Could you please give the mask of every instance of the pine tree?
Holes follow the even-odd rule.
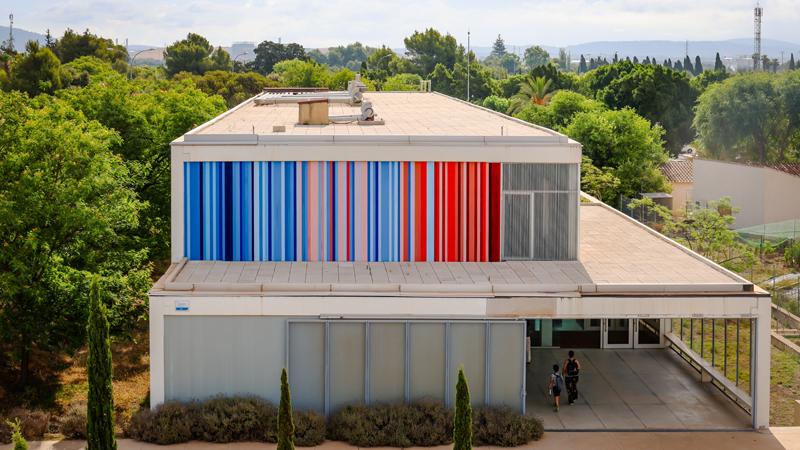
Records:
[[[98,282],[99,276],[95,275],[92,281],[90,291],[90,314],[88,328],[89,354],[87,360],[89,389],[87,407],[87,450],[117,450],[117,443],[114,436],[114,405],[112,379],[113,369],[106,306],[100,302],[99,286]]]
[[[725,69],[725,67],[720,57],[720,55],[718,51],[716,54],[714,70],[715,72],[721,69]]]
[[[502,58],[507,52],[507,50],[501,35],[497,35],[499,36],[493,44],[492,49],[492,54],[498,58]]]
[[[586,73],[587,71],[587,64],[584,55],[581,55],[580,61],[579,68],[578,70],[579,74]]]
[[[294,431],[295,429],[292,416],[291,397],[286,369],[284,365],[281,376],[281,393],[278,414],[278,423],[277,450],[294,450]]]
[[[688,55],[686,55],[684,59],[683,66],[683,70],[688,71],[686,72],[690,73],[694,74],[694,69],[690,59]]]
[[[703,73],[703,68],[701,60],[699,55],[697,55],[695,59],[694,72],[695,75],[699,75],[699,74]]]
[[[467,380],[464,374],[464,368],[462,364],[459,370],[456,388],[455,408],[454,431],[454,443],[453,450],[472,450],[472,429],[470,397]]]
[[[789,66],[788,70],[791,71],[795,70],[796,67],[794,57],[794,53],[790,54],[790,59]]]

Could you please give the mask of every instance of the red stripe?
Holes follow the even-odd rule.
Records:
[[[489,233],[490,237],[489,242],[490,261],[500,261],[500,230],[501,180],[501,171],[502,167],[501,163],[489,163],[489,196]]]
[[[446,261],[459,261],[460,257],[459,252],[461,244],[460,233],[460,210],[461,203],[460,194],[461,188],[459,163],[447,163],[446,166],[448,172],[446,181],[447,209],[447,226],[448,234],[445,243],[446,247],[445,251],[446,255]]]
[[[435,161],[434,166],[434,219],[434,261],[442,261],[442,256],[440,250],[440,219],[441,215],[440,208],[440,192],[439,188],[440,184],[440,163]]]

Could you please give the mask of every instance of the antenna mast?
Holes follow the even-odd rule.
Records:
[[[761,55],[761,25],[763,10],[758,2],[754,12],[754,55],[753,53],[754,65],[753,70],[755,71],[759,70]]]
[[[470,32],[468,29],[468,35],[467,68],[467,73],[468,77],[467,84],[467,100],[469,103],[470,99]]]

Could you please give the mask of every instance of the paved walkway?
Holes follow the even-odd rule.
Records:
[[[516,449],[555,450],[575,449],[590,450],[795,450],[800,449],[800,428],[779,428],[764,432],[583,432],[547,432],[542,440],[530,443]],[[159,446],[121,438],[118,442],[118,450],[276,450],[276,444],[252,443],[215,444],[193,441],[188,443],[168,446]],[[29,443],[29,450],[82,450],[85,446],[85,441],[41,441]],[[308,450],[355,450],[358,448],[339,442],[328,441],[318,447]],[[452,445],[432,448],[415,448],[410,450],[452,450]],[[475,450],[500,450],[500,447],[482,447]],[[12,445],[0,445],[0,450],[11,450]]]
[[[566,390],[561,395],[561,407],[558,413],[554,412],[553,397],[549,396],[547,387],[553,364],[563,365],[569,349],[533,349],[531,362],[528,366],[526,410],[542,417],[547,430],[584,430],[589,429],[628,430],[736,430],[752,428],[751,417],[714,386],[700,382],[699,373],[670,349],[585,349],[575,351],[582,367],[579,384],[579,399],[574,406],[568,406]]]

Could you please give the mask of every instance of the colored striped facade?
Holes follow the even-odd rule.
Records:
[[[189,260],[261,261],[500,261],[500,228],[501,164],[474,162],[290,162],[184,162],[184,234],[186,254]]]

